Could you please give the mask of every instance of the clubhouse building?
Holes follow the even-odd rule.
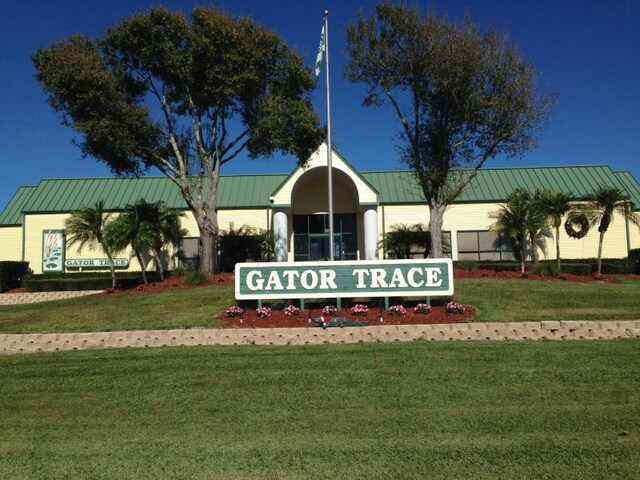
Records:
[[[34,273],[104,269],[107,263],[102,252],[85,249],[81,252],[67,245],[63,230],[65,220],[74,211],[102,200],[106,209],[115,213],[141,199],[151,202],[162,201],[169,207],[184,210],[183,227],[188,232],[168,262],[169,267],[194,260],[199,256],[198,228],[177,187],[166,177],[141,177],[137,178],[76,178],[44,179],[36,186],[21,186],[0,215],[0,260],[28,261]],[[296,167],[290,174],[223,175],[220,180],[218,194],[219,224],[221,231],[246,225],[273,232],[276,260],[289,262],[323,260],[329,257],[329,243],[326,145],[322,145],[303,167]],[[490,216],[516,187],[543,188],[570,193],[578,201],[602,186],[615,187],[628,194],[637,211],[640,207],[640,184],[628,171],[615,172],[605,165],[524,168],[483,168],[444,215],[443,236],[453,259],[496,260],[512,260],[513,252],[507,239],[489,229],[494,221]],[[338,153],[333,151],[334,251],[336,260],[382,259],[394,254],[386,249],[383,240],[386,234],[403,225],[428,224],[429,212],[421,191],[412,173],[408,171],[357,171]],[[640,230],[617,215],[604,236],[603,258],[624,258],[630,249],[640,248]],[[597,254],[599,233],[595,227],[582,239],[569,238],[562,227],[560,244],[563,258],[594,258]],[[130,252],[123,252],[116,262],[118,268],[136,270],[141,268]],[[555,258],[554,236],[545,240],[546,248],[539,250],[540,259]]]

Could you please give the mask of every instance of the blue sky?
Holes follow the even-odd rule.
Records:
[[[559,99],[536,148],[517,159],[496,159],[487,163],[488,167],[575,164],[608,164],[616,170],[629,170],[640,180],[640,3],[636,0],[594,1],[563,0],[527,2],[504,0],[448,1],[417,2],[423,10],[432,9],[456,18],[467,12],[482,26],[494,25],[509,32],[511,41],[520,47],[526,60],[538,66],[540,88],[559,93]],[[20,185],[37,184],[43,177],[110,176],[108,168],[93,159],[83,159],[78,148],[72,144],[73,131],[60,125],[59,116],[46,104],[45,97],[33,76],[34,70],[29,57],[38,48],[75,32],[95,36],[125,17],[161,3],[147,0],[12,0],[8,0],[0,8],[0,86],[2,110],[0,121],[0,160],[4,168],[0,181],[0,210],[4,207]],[[188,13],[197,4],[215,5],[235,15],[249,16],[259,23],[280,33],[286,42],[304,55],[309,66],[313,64],[318,43],[324,8],[330,9],[330,43],[333,139],[335,147],[359,170],[400,169],[396,151],[395,134],[398,130],[398,120],[388,111],[361,107],[364,90],[362,86],[350,84],[342,78],[344,34],[347,24],[355,20],[360,12],[371,14],[376,1],[246,0],[203,2],[164,0],[161,5]],[[275,157],[268,161],[253,161],[239,157],[228,164],[224,173],[287,172],[295,166],[292,158]],[[315,107],[324,119],[324,81],[313,96]]]

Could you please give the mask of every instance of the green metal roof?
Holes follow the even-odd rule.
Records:
[[[634,205],[634,210],[640,210],[640,185],[629,171],[621,171],[619,172],[614,172],[621,186],[620,188],[628,193]]]
[[[546,188],[573,194],[574,199],[583,198],[600,186],[611,186],[619,188],[628,193],[633,201],[636,209],[640,209],[640,185],[629,172],[614,172],[606,165],[585,166],[537,167],[503,168],[488,168],[480,169],[477,175],[462,192],[456,203],[475,202],[502,202],[516,187],[524,187],[530,190],[538,188]],[[381,193],[381,204],[397,204],[423,202],[424,198],[412,171],[361,172],[363,176]]]
[[[167,177],[141,177],[137,178],[87,178],[43,179],[38,186],[24,186],[19,189],[0,216],[0,225],[22,225],[22,212],[70,212],[103,199],[107,210],[118,210],[142,198],[150,202],[163,201],[171,208],[186,209],[186,205],[177,187]],[[588,166],[539,167],[525,168],[487,168],[479,170],[477,177],[464,190],[456,203],[475,202],[502,202],[516,187],[525,187],[529,189],[544,188],[573,193],[576,199],[582,198],[600,186],[611,186],[619,188],[628,193],[633,201],[636,210],[640,210],[640,183],[628,172],[614,172],[606,165]],[[218,208],[263,208],[269,204],[268,198],[288,178],[288,174],[268,174],[264,175],[225,175],[220,178],[218,197]],[[411,171],[398,171],[359,172],[363,179],[379,192],[381,204],[407,204],[424,202],[421,191]]]
[[[0,225],[10,226],[13,225],[22,225],[22,216],[24,208],[32,193],[36,190],[37,186],[21,186],[10,201],[5,208],[0,214]]]
[[[30,212],[66,212],[76,210],[87,205],[92,205],[100,200],[104,201],[106,210],[118,210],[141,199],[151,202],[162,201],[170,208],[186,209],[187,206],[177,186],[166,177],[136,177],[131,178],[84,178],[44,179],[34,190],[27,202],[21,204],[21,211]],[[268,197],[287,175],[233,175],[221,177],[218,189],[218,208],[241,208],[260,207],[268,205]]]

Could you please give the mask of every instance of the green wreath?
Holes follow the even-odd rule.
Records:
[[[584,214],[577,214],[569,217],[564,224],[565,230],[568,236],[572,238],[580,239],[587,235],[589,228],[589,222],[587,216]]]

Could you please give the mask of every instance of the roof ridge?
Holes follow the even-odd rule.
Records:
[[[604,167],[609,168],[614,174],[617,171],[612,170],[610,166],[606,164],[576,164],[574,165],[553,165],[531,166],[498,167],[482,167],[477,171],[488,170],[509,170],[528,169],[557,168],[581,168]],[[366,173],[383,173],[406,172],[411,172],[414,170],[408,169],[395,169],[391,170],[372,170],[360,171],[361,174]],[[452,170],[473,170],[473,168],[456,168]],[[623,170],[622,172],[629,172],[629,170]]]

